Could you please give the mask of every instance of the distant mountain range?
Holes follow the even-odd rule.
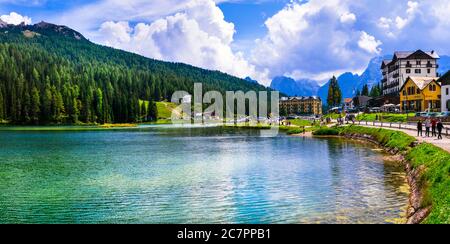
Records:
[[[274,78],[271,84],[271,88],[277,90],[284,93],[289,96],[310,96],[317,95],[320,87],[316,81],[307,79],[297,80],[297,81],[291,78],[283,76],[279,76]]]
[[[350,98],[356,95],[357,90],[362,90],[363,86],[367,84],[370,88],[380,82],[382,78],[382,74],[380,69],[382,61],[385,59],[391,59],[393,56],[381,56],[371,59],[365,71],[360,75],[349,72],[343,73],[337,79],[343,94],[343,98]],[[316,95],[321,97],[322,101],[326,102],[327,94],[328,94],[329,82],[320,87],[317,81],[305,79],[299,80],[295,80],[291,78],[283,76],[279,77],[275,77],[272,82],[270,87],[273,89],[278,90],[290,96],[309,96]],[[441,56],[439,63],[440,66],[438,70],[438,74],[443,74],[450,70],[450,56]]]

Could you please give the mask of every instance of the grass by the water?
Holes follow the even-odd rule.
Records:
[[[365,113],[364,114],[358,115],[356,119],[360,121],[367,121],[371,122],[375,121],[390,122],[394,123],[401,122],[403,123],[408,121],[408,118],[412,118],[416,115],[414,113],[406,114],[386,113],[373,113],[369,114]]]
[[[423,166],[426,166],[426,171],[421,177],[421,183],[424,184],[425,194],[425,200],[424,202],[425,206],[432,204],[432,212],[426,219],[424,223],[431,224],[450,224],[450,153],[439,148],[431,144],[424,143],[412,149],[407,158],[412,164],[416,168]]]

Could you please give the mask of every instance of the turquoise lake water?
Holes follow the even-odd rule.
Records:
[[[383,156],[370,145],[339,139],[320,139],[293,137],[283,135],[273,138],[261,138],[258,130],[223,128],[175,128],[168,126],[151,126],[143,129],[107,131],[0,131],[0,223],[387,223],[396,222],[405,214],[408,198],[404,170],[384,163]]]

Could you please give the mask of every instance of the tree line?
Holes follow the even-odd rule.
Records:
[[[225,91],[230,90],[263,90],[263,87],[219,72],[203,70],[188,65],[162,62],[145,58],[137,55],[97,45],[85,40],[78,40],[65,36],[57,35],[47,36],[43,35],[32,38],[25,38],[20,30],[13,29],[0,33],[0,120],[16,124],[129,123],[152,121],[157,119],[156,101],[170,100],[171,95],[178,90],[184,90],[192,93],[194,82],[203,82],[205,90]]]

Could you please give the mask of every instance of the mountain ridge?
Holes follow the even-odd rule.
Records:
[[[221,72],[203,69],[186,64],[166,62],[144,57],[140,55],[92,43],[79,33],[67,27],[42,22],[34,25],[5,25],[0,30],[0,121],[7,121],[14,124],[69,124],[81,122],[86,124],[97,123],[132,123],[153,120],[157,118],[153,112],[150,101],[170,101],[173,93],[177,91],[186,91],[192,94],[195,83],[202,82],[204,91],[218,91],[223,94],[227,91],[270,91],[271,89]]]

